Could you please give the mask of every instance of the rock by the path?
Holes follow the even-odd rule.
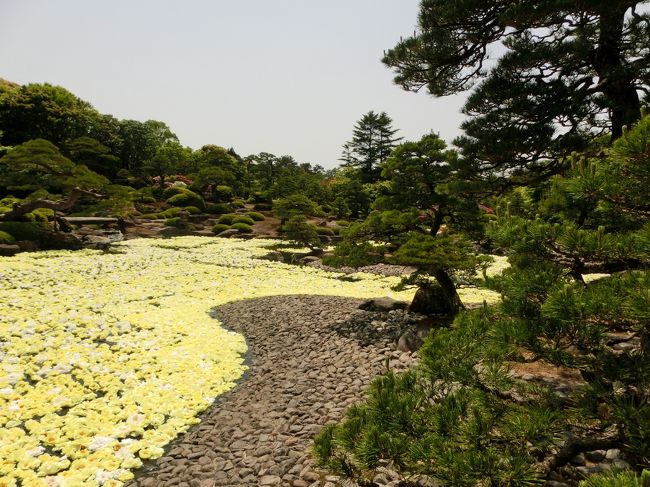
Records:
[[[227,229],[217,234],[217,237],[225,238],[229,238],[237,235],[241,233],[236,229]]]
[[[401,301],[396,300],[389,297],[382,297],[365,300],[360,306],[359,304],[359,309],[369,311],[387,312],[388,311],[400,309],[405,309],[408,307],[408,303]]]
[[[15,244],[0,244],[0,256],[11,256],[15,255],[21,251],[21,247],[19,245]]]

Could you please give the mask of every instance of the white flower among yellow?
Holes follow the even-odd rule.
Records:
[[[360,297],[385,296],[408,299],[409,293],[395,293],[389,288],[398,280],[359,273],[355,282],[338,280],[338,274],[257,259],[268,252],[269,241],[246,241],[190,237],[167,240],[134,239],[116,246],[114,254],[94,251],[26,253],[0,260],[0,407],[0,486],[90,485],[119,486],[133,477],[130,471],[141,466],[143,460],[161,457],[164,445],[199,421],[198,417],[217,397],[232,388],[244,371],[243,358],[246,346],[244,337],[226,330],[208,314],[213,307],[236,300],[282,294],[312,294]],[[482,291],[474,297],[478,302],[495,297]]]

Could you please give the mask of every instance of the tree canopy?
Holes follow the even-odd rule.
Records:
[[[650,69],[650,15],[642,8],[647,1],[614,0],[589,2],[557,0],[545,1],[425,0],[421,3],[418,26],[415,34],[402,40],[385,54],[383,62],[396,71],[395,82],[406,89],[415,91],[425,88],[434,96],[443,96],[473,89],[463,111],[472,117],[462,124],[465,134],[456,141],[466,158],[475,165],[475,174],[495,180],[501,178],[544,177],[560,171],[565,156],[576,150],[582,151],[588,148],[590,141],[604,133],[614,139],[619,138],[624,129],[639,118],[640,96],[648,94]]]

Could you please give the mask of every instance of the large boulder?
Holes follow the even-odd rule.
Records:
[[[448,315],[453,314],[453,309],[442,289],[438,286],[424,286],[426,287],[421,287],[417,290],[411,303],[408,308],[409,312],[430,315],[434,314],[439,315]]]
[[[230,238],[234,236],[240,236],[242,234],[236,229],[227,229],[217,234],[217,237],[226,238]]]
[[[20,252],[21,251],[21,247],[19,245],[15,244],[0,244],[0,256],[12,256]]]
[[[378,298],[375,298],[364,301],[360,306],[359,304],[359,309],[370,311],[387,312],[393,310],[401,309],[405,309],[408,307],[408,303],[401,301],[396,300],[389,297],[382,297]]]

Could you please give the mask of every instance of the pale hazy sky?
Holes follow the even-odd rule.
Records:
[[[110,113],[119,118],[141,120],[154,119],[166,122],[184,144],[196,148],[209,143],[235,148],[243,156],[264,151],[279,155],[290,154],[300,161],[331,167],[337,165],[343,143],[350,139],[353,125],[368,110],[387,111],[403,137],[413,140],[433,130],[449,142],[459,133],[461,97],[435,99],[424,93],[407,93],[392,83],[392,72],[380,62],[384,50],[393,47],[400,37],[409,35],[415,27],[419,0],[88,0],[0,0],[0,77],[23,84],[31,82],[46,82],[63,86],[104,113]]]

